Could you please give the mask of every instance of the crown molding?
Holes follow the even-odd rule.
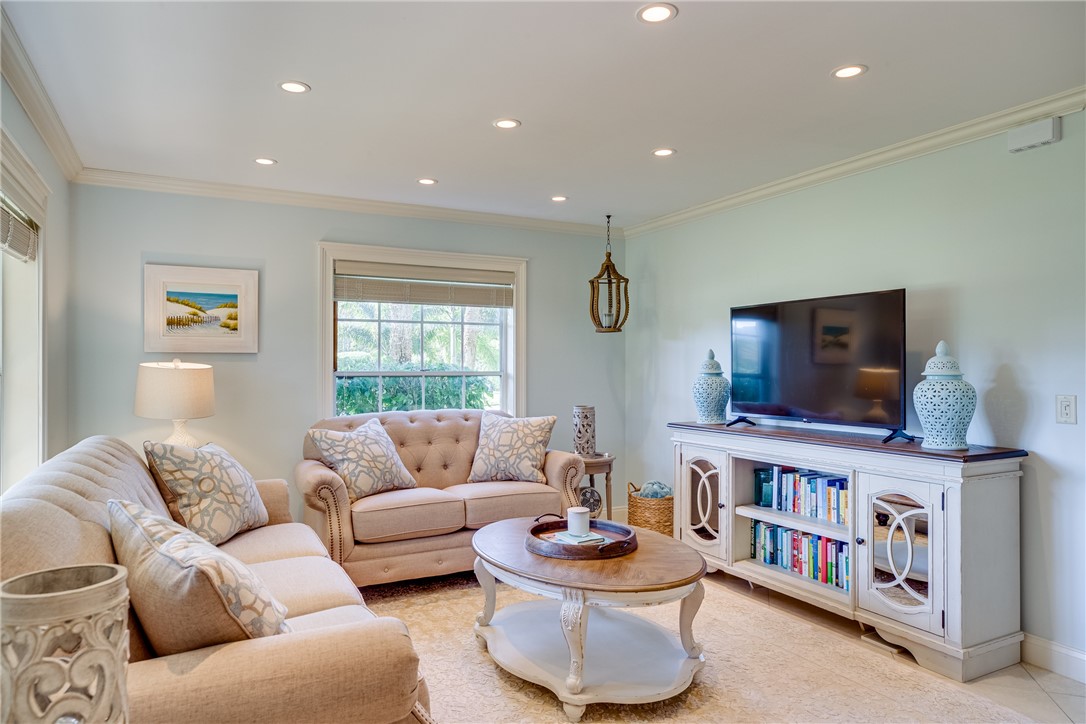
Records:
[[[998,134],[1010,128],[1043,118],[1080,111],[1086,108],[1086,85],[1055,95],[870,152],[731,195],[723,198],[650,220],[624,229],[626,239],[661,230],[714,215],[725,211],[906,160],[918,157]]]
[[[404,217],[586,236],[599,236],[601,227],[597,225],[554,221],[491,213],[466,211],[430,206],[378,201],[213,182],[208,182],[119,171],[84,168],[72,180],[77,183],[175,194],[201,196],[349,212]]]
[[[29,118],[57,162],[66,178],[70,180],[84,167],[63,124],[6,13],[0,8],[0,71],[26,112]]]

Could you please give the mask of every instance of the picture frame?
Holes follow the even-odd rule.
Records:
[[[144,352],[253,353],[258,352],[258,271],[254,270],[144,264]]]
[[[856,333],[856,313],[851,310],[845,310],[825,308],[815,308],[813,318],[813,359],[815,363],[826,364],[847,364],[852,361],[857,344]]]

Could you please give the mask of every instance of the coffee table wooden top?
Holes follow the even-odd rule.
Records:
[[[702,578],[706,572],[706,564],[701,555],[690,547],[670,537],[642,528],[635,528],[639,547],[631,554],[615,558],[596,560],[569,560],[549,558],[532,553],[525,548],[525,537],[529,528],[535,524],[534,518],[527,517],[503,520],[488,525],[477,531],[473,538],[473,547],[477,555],[489,564],[514,574],[542,582],[570,588],[619,593],[667,590],[691,584]]]

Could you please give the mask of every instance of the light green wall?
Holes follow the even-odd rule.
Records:
[[[1086,251],[1083,120],[1082,112],[1064,118],[1062,142],[1025,153],[1009,154],[1003,134],[627,240],[628,273],[640,313],[627,334],[627,472],[633,480],[671,479],[673,462],[666,422],[695,419],[690,387],[707,349],[713,348],[729,374],[729,310],[732,306],[900,287],[907,289],[907,379],[911,391],[939,339],[946,339],[980,400],[969,433],[969,442],[1028,449],[1021,488],[1023,626],[1026,632],[1083,652],[1086,559],[1082,531],[1086,499],[1083,403],[1086,399]],[[1077,394],[1079,426],[1055,424],[1056,394]],[[910,404],[909,430],[922,432]]]
[[[599,267],[604,245],[602,232],[596,237],[343,212],[81,185],[73,185],[73,264],[71,326],[72,374],[70,440],[101,433],[117,435],[134,445],[168,436],[170,423],[137,418],[132,412],[137,363],[174,356],[143,353],[142,292],[143,264],[149,263],[258,269],[260,273],[260,329],[258,354],[183,354],[182,358],[215,366],[216,415],[187,424],[194,436],[222,444],[258,477],[292,477],[307,426],[329,414],[320,408],[320,337],[318,301],[318,241],[326,241],[523,257],[528,259],[527,415],[555,414],[559,417],[551,442],[556,449],[572,449],[572,409],[575,404],[596,405],[600,447],[617,450],[624,440],[624,352],[622,338],[594,333],[587,311],[587,280]],[[300,499],[295,495],[295,511],[300,515]]]

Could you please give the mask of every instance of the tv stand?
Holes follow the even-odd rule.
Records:
[[[908,442],[915,442],[917,437],[905,433],[903,429],[893,429],[890,434],[882,439],[882,443],[886,444],[896,439],[902,439]]]
[[[674,536],[701,553],[710,570],[720,570],[875,628],[883,639],[909,650],[921,666],[963,682],[1019,662],[1023,634],[1020,628],[1020,464],[1027,451],[971,445],[967,450],[928,450],[915,440],[881,445],[879,436],[792,427],[733,427],[685,422],[668,423],[674,445]],[[763,507],[762,485],[772,484],[770,505]]]
[[[733,420],[726,423],[724,427],[732,427],[732,426],[740,423],[744,423],[748,424],[752,426],[758,425],[752,420],[747,417],[739,415]]]

